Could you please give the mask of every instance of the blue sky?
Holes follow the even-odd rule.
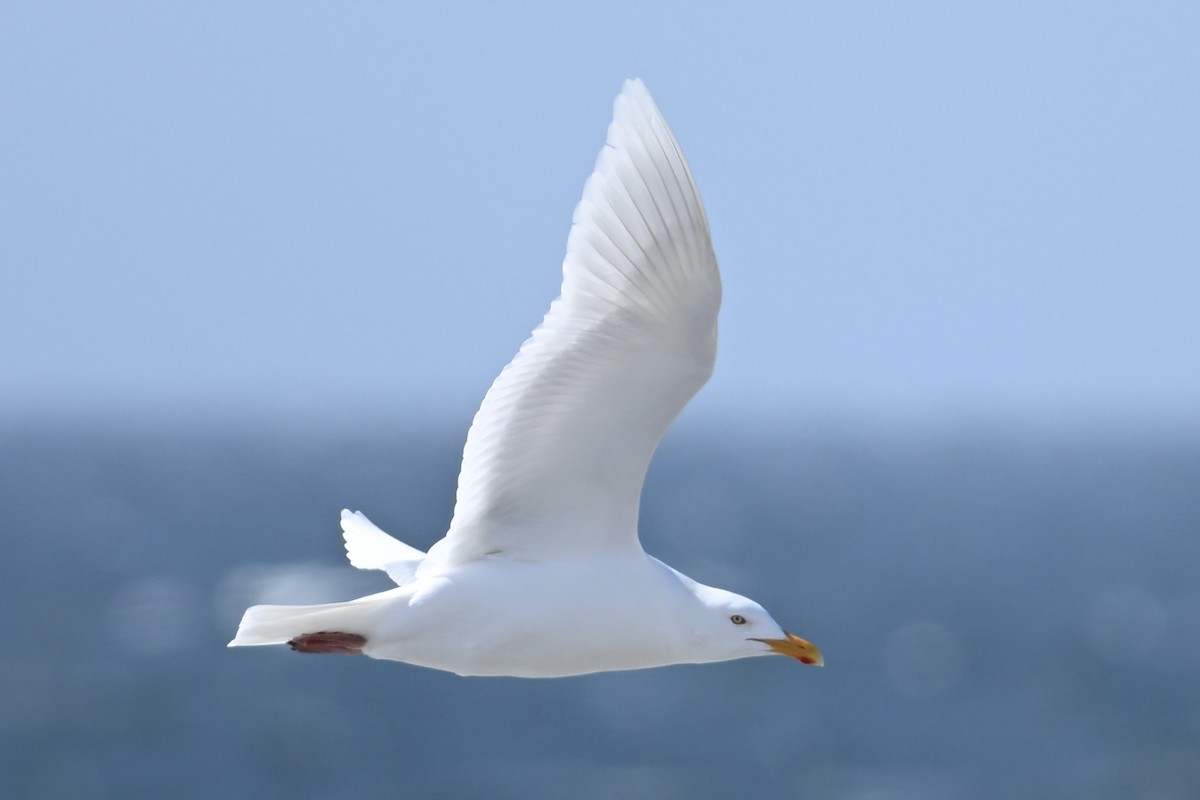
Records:
[[[342,424],[373,414],[400,414],[411,420],[466,417],[554,297],[570,214],[600,145],[622,79],[643,77],[668,117],[692,165],[708,209],[726,288],[718,371],[689,414],[763,419],[1120,421],[1196,423],[1200,400],[1200,6],[1188,3],[825,4],[771,3],[708,12],[695,3],[321,4],[281,3],[6,3],[0,14],[0,256],[4,291],[0,319],[0,415],[107,413],[230,414]]]

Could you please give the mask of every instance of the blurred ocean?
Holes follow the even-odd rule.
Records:
[[[0,766],[7,798],[331,798],[374,797],[527,799],[800,797],[867,800],[966,798],[1146,798],[1182,800],[1200,797],[1200,436],[1058,433],[1017,428],[878,435],[679,432],[669,436],[651,469],[641,513],[646,549],[696,578],[754,596],[785,626],[821,645],[829,665],[819,671],[776,658],[544,681],[472,679],[363,658],[302,657],[280,648],[226,650],[243,607],[254,602],[342,600],[388,586],[383,574],[356,572],[343,559],[337,519],[341,507],[361,509],[386,530],[420,548],[441,537],[450,514],[463,431],[423,429],[404,434],[334,435],[150,423],[9,425],[0,432],[0,507],[5,531],[0,603],[9,616],[0,661]]]

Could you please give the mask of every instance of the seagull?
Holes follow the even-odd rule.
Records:
[[[560,296],[488,390],[467,434],[452,520],[445,536],[425,553],[386,534],[360,512],[341,511],[347,557],[354,568],[385,571],[398,587],[347,602],[305,606],[256,605],[246,610],[231,646],[286,644],[300,653],[359,654],[472,676],[554,677],[781,654],[811,665],[824,664],[817,646],[781,628],[759,603],[733,592],[699,583],[643,551],[637,530],[643,479],[656,446],[675,417],[711,375],[715,359],[721,284],[705,213],[691,173],[674,136],[642,81],[634,79],[623,84],[605,142],[572,219]]]

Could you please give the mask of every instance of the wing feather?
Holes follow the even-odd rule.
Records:
[[[532,560],[640,550],[636,523],[642,482],[652,453],[672,420],[710,376],[714,362],[721,287],[705,214],[691,173],[672,134],[642,82],[627,81],[616,101],[607,140],[574,214],[564,262],[562,290],[542,322],[494,382],[473,421],[465,446],[454,517],[446,538],[431,550],[430,558],[456,563],[497,554]]]

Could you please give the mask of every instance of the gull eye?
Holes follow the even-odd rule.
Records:
[[[730,617],[731,622],[736,625],[744,625],[747,621],[745,617],[739,614],[735,614]]]

